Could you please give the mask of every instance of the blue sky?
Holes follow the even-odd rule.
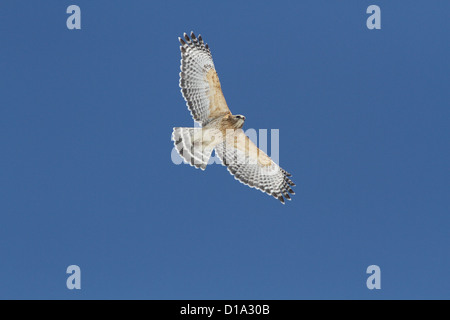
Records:
[[[226,1],[17,1],[5,0],[0,3],[0,274],[0,298],[22,299],[413,299],[450,298],[449,131],[449,1],[271,1]],[[187,165],[174,165],[171,160],[171,127],[194,125],[178,88],[179,48],[177,37],[192,30],[208,41],[231,112],[247,116],[245,128],[280,129],[280,165],[294,175],[296,196],[284,206],[276,200],[235,181],[223,166],[213,165],[202,172]],[[81,7],[81,30],[66,29],[66,8],[73,3]],[[373,3],[381,7],[381,30],[366,29],[366,8]],[[81,266],[81,290],[66,289],[66,267],[73,264]],[[366,268],[373,264],[381,267],[381,290],[366,289]]]

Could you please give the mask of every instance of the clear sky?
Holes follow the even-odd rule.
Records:
[[[0,11],[0,298],[77,299],[362,299],[450,298],[449,70],[450,52],[449,1],[214,1],[22,1],[1,0]],[[171,162],[171,127],[194,125],[178,87],[180,51],[177,37],[192,30],[201,34],[210,47],[227,102],[233,113],[246,115],[245,129],[280,129],[280,165],[293,174],[296,194],[284,207],[275,199],[237,182],[222,165],[211,165],[205,172]],[[66,267],[77,264],[81,269],[81,290],[66,289]],[[81,30],[66,29],[67,7],[73,3],[81,7]],[[368,30],[366,8],[373,3],[381,8],[381,30]],[[366,269],[370,264],[381,267],[381,290],[368,290]]]

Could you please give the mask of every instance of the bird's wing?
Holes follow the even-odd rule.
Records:
[[[227,105],[221,89],[219,78],[215,69],[211,53],[208,45],[204,43],[200,35],[197,38],[191,31],[191,38],[185,32],[184,39],[180,38],[181,62],[180,82],[179,83],[183,97],[186,101],[186,105],[191,112],[193,119],[203,125],[207,124],[211,120],[224,114],[231,113]]]
[[[296,185],[290,179],[290,174],[281,168],[266,154],[255,145],[245,134],[242,129],[236,130],[232,137],[227,136],[223,143],[216,146],[216,151],[223,164],[227,167],[228,171],[238,180],[242,183],[260,190],[278,199],[284,204],[284,198],[290,200],[290,194],[295,194],[291,187]]]

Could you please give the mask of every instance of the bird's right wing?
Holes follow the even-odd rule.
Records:
[[[184,39],[179,38],[180,43],[181,57],[180,87],[187,106],[191,113],[194,120],[201,123],[203,126],[213,119],[226,114],[231,114],[222,92],[220,82],[216,71],[214,65],[209,47],[203,41],[202,37],[199,34],[198,39],[192,31],[190,38],[185,32]]]

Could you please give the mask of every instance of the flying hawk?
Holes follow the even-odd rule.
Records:
[[[205,169],[213,149],[231,174],[242,183],[260,190],[278,199],[284,204],[284,198],[290,200],[290,194],[295,194],[291,187],[296,185],[288,178],[292,175],[281,168],[266,154],[261,150],[247,137],[242,129],[245,119],[243,115],[233,115],[229,109],[225,100],[214,64],[209,46],[205,43],[200,35],[196,37],[192,31],[190,37],[184,32],[184,38],[179,38],[181,54],[181,68],[179,85],[183,96],[194,120],[200,124],[202,128],[187,128],[177,127],[173,129],[172,139],[178,152],[183,159],[196,168]]]

